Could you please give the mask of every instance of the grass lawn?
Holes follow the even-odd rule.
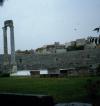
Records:
[[[74,78],[40,78],[24,77],[10,77],[6,78],[0,78],[0,91],[1,93],[5,92],[10,93],[21,93],[34,94],[38,94],[49,95],[53,96],[54,100],[54,101],[59,102],[67,102],[76,101],[80,101],[82,100],[85,95],[86,97],[86,91],[84,86],[85,86],[87,79],[97,80],[98,78],[100,81],[100,77],[90,77]]]

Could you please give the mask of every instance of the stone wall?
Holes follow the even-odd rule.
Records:
[[[76,51],[70,51],[66,53],[60,54],[51,54],[41,55],[37,54],[31,55],[16,55],[16,60],[18,67],[18,69],[38,69],[42,68],[40,69],[56,68],[68,68],[83,67],[94,67],[92,66],[100,64],[100,48],[97,48],[95,49],[80,50]],[[2,64],[2,61],[1,60],[3,59],[0,55],[0,64]]]

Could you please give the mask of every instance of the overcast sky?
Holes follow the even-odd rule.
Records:
[[[71,41],[77,39],[82,38],[86,38],[89,36],[97,36],[97,33],[92,31],[94,28],[100,26],[100,0],[6,0],[3,7],[0,7],[0,53],[2,53],[3,49],[3,34],[2,29],[4,20],[8,20],[12,19],[14,23],[15,42],[16,50],[19,49],[23,50],[30,49],[35,49],[42,46],[47,44],[51,44],[54,42],[58,42],[63,43]],[[9,33],[9,29],[8,32],[8,38],[10,37]],[[10,39],[8,42],[8,46],[10,43]]]

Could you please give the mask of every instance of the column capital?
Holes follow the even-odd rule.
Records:
[[[14,28],[14,26],[13,25],[9,25],[10,28]]]

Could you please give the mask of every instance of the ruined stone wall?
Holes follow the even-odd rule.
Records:
[[[18,67],[18,69],[38,69],[42,68],[40,69],[55,68],[68,68],[83,67],[92,67],[94,65],[100,64],[100,48],[95,48],[97,49],[80,50],[76,51],[70,51],[66,53],[60,54],[51,54],[41,55],[37,54],[29,55],[16,55],[16,60]],[[0,64],[2,64],[2,60],[3,60],[2,56],[0,56]]]
[[[25,66],[26,64],[26,67],[32,67],[33,69],[36,68],[44,68],[42,69],[49,68],[67,68],[82,67],[86,67],[84,66],[90,67],[97,64],[100,64],[100,49],[98,48],[94,49],[82,50],[78,51],[80,50],[76,51],[70,51],[66,53],[60,54],[51,54],[41,55],[37,54],[36,56],[36,54],[32,55],[19,55],[15,56],[18,58],[16,60],[18,65],[22,65],[21,64]],[[21,62],[18,60],[22,59],[22,62]]]

